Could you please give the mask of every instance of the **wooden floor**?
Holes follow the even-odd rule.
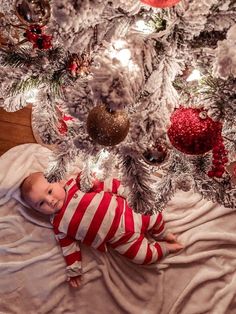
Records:
[[[13,147],[20,144],[29,143],[34,143],[36,142],[33,135],[31,127],[31,107],[29,106],[16,112],[10,112],[12,113],[7,112],[0,107],[0,156],[8,150]]]

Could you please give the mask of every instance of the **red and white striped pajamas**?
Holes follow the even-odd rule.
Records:
[[[56,237],[62,247],[62,251],[67,265],[67,273],[69,277],[77,276],[82,273],[81,268],[81,254],[78,240],[101,251],[106,251],[108,245],[137,264],[148,264],[153,263],[162,258],[164,254],[163,247],[157,242],[150,242],[146,237],[147,232],[154,236],[160,236],[164,230],[164,222],[161,214],[145,215],[135,213],[128,205],[125,199],[125,190],[119,180],[110,178],[102,182],[97,182],[89,192],[85,193],[79,190],[79,180],[72,179],[68,181],[66,185],[67,195],[66,200],[61,210],[53,216],[51,221],[53,225]]]

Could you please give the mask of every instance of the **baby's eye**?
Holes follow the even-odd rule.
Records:
[[[39,204],[40,208],[44,203],[44,201],[41,201]]]
[[[52,193],[52,189],[51,188],[48,192],[48,194],[51,194]]]

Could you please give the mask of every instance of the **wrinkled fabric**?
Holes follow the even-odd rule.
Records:
[[[163,215],[167,223],[167,228],[177,234],[179,241],[185,245],[185,249],[175,255],[170,255],[157,265],[141,266],[133,264],[113,251],[102,253],[82,245],[84,277],[81,289],[72,289],[66,281],[65,264],[60,248],[56,242],[49,222],[44,218],[32,212],[24,206],[19,196],[19,186],[24,177],[31,172],[44,170],[51,151],[37,144],[26,144],[15,147],[0,157],[0,312],[6,314],[17,313],[38,314],[45,313],[68,314],[112,313],[117,314],[131,313],[150,314],[197,314],[201,313],[234,314],[236,307],[236,213],[234,209],[228,209],[203,199],[192,191],[186,192],[179,191],[168,205]]]

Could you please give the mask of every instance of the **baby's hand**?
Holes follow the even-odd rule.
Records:
[[[82,276],[80,275],[75,277],[70,277],[68,281],[70,282],[68,283],[72,286],[70,287],[76,288],[80,287],[82,279]]]

